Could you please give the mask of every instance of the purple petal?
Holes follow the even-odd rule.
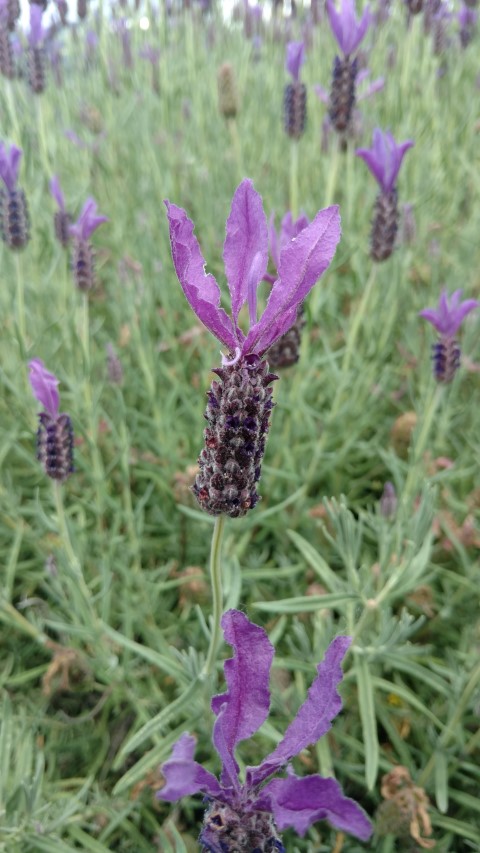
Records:
[[[4,144],[0,142],[0,176],[5,184],[10,193],[14,191],[17,182],[20,161],[22,154],[22,150],[15,145],[11,145],[8,151]]]
[[[385,85],[385,77],[379,77],[373,81],[362,91],[357,94],[357,101],[365,100],[371,97],[375,94],[384,89]],[[357,81],[358,83],[358,76]]]
[[[438,305],[438,309],[425,309],[419,312],[419,316],[425,319],[433,325],[440,334],[449,337],[455,336],[464,318],[480,304],[477,300],[469,299],[461,302],[462,289],[456,290],[449,299],[445,288],[441,294]]]
[[[359,148],[355,153],[363,159],[384,192],[389,193],[395,185],[405,152],[415,144],[411,139],[397,145],[393,136],[389,131],[385,132],[376,127],[373,134],[373,143],[371,149]]]
[[[65,211],[65,202],[63,194],[58,176],[54,175],[50,182],[50,190],[51,194],[56,202],[61,211]]]
[[[213,697],[211,707],[217,718],[214,726],[213,741],[223,763],[222,783],[238,787],[237,768],[234,755],[236,745],[256,732],[268,715],[270,702],[269,683],[269,675],[274,653],[274,648],[262,628],[250,622],[243,612],[229,609],[223,616],[221,624],[224,631],[225,641],[233,647],[235,655],[224,663],[225,680],[228,688],[227,692]]]
[[[329,91],[319,84],[315,84],[314,89],[315,93],[320,100],[324,103],[328,105],[330,101],[330,95]]]
[[[298,307],[332,260],[341,234],[339,209],[337,205],[318,212],[314,220],[281,252],[279,268],[279,277],[273,286],[265,311],[257,324],[251,328],[242,348],[243,353],[254,352],[261,355],[291,326],[295,319]]]
[[[193,759],[196,743],[195,738],[188,733],[184,733],[173,747],[171,758],[161,766],[161,771],[166,781],[165,786],[157,792],[156,796],[160,799],[173,802],[190,795],[200,792],[213,796],[221,795],[221,788],[216,778]]]
[[[278,269],[280,257],[280,253],[279,242],[275,226],[275,215],[276,214],[272,213],[269,220],[268,225],[269,242],[270,254],[276,271]]]
[[[31,3],[30,8],[30,30],[28,37],[29,44],[33,47],[37,47],[44,37],[45,33],[42,24],[43,9],[40,5]]]
[[[263,788],[262,795],[268,795],[277,828],[281,831],[291,826],[302,837],[309,827],[318,820],[327,820],[337,829],[355,836],[363,841],[367,841],[372,833],[372,826],[367,816],[356,802],[349,798],[345,797],[338,782],[332,778],[323,778],[317,775],[301,778],[291,775],[286,778],[272,780]]]
[[[365,8],[360,22],[357,20],[354,0],[341,0],[341,8],[338,12],[333,1],[334,0],[327,0],[326,7],[331,27],[334,35],[341,50],[345,56],[349,56],[357,49],[364,37],[371,21],[371,15],[368,7]]]
[[[259,276],[254,285],[258,285],[267,269],[268,259],[268,236],[267,223],[260,195],[254,189],[251,180],[244,179],[233,195],[231,210],[226,225],[226,236],[223,253],[226,275],[231,297],[233,319],[236,325],[239,313],[249,294],[249,282],[251,282],[253,272]]]
[[[72,235],[77,237],[82,240],[88,240],[96,229],[103,223],[109,221],[106,216],[96,214],[97,208],[97,202],[90,196],[86,201],[77,222],[70,227],[70,231]]]
[[[45,410],[52,418],[56,418],[59,412],[59,398],[58,389],[59,380],[45,368],[42,360],[35,358],[29,362],[29,368],[30,372],[29,379],[35,398],[41,403]]]
[[[285,67],[288,73],[290,73],[294,81],[298,81],[299,79],[300,70],[305,60],[305,45],[303,41],[298,42],[294,41],[288,43],[286,49],[286,58]]]
[[[233,352],[238,345],[238,339],[231,320],[220,306],[220,290],[213,275],[204,273],[205,262],[197,240],[193,233],[194,226],[184,210],[165,200],[169,225],[172,257],[176,273],[188,302],[199,319],[212,333],[220,341]]]
[[[332,720],[340,712],[342,705],[341,698],[336,689],[343,676],[341,665],[343,658],[351,643],[351,637],[339,636],[333,640],[326,652],[323,660],[317,667],[317,675],[308,692],[307,698],[299,710],[296,717],[288,727],[282,740],[271,754],[257,768],[249,768],[247,776],[248,784],[255,786],[286,764],[303,749],[316,742],[330,729]]]

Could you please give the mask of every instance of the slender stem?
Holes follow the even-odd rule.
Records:
[[[90,592],[87,586],[83,574],[82,567],[74,549],[71,539],[66,516],[63,499],[63,487],[59,482],[54,481],[53,486],[54,498],[57,516],[58,532],[62,542],[63,547],[69,563],[70,568],[74,575],[85,604],[91,612]]]
[[[404,510],[408,512],[409,504],[418,481],[422,476],[422,472],[420,464],[440,401],[442,397],[443,389],[442,385],[436,384],[431,392],[425,406],[423,420],[410,456],[409,468],[402,495],[402,503]]]
[[[340,156],[340,142],[338,136],[334,136],[333,155],[329,158],[328,165],[328,177],[325,195],[325,206],[330,206],[333,202],[335,195]]]
[[[43,645],[45,645],[48,639],[46,635],[38,629],[31,623],[9,602],[5,601],[1,601],[0,606],[0,615],[2,612],[10,618],[11,622],[17,626],[22,631]]]
[[[96,492],[96,508],[98,512],[98,525],[101,526],[101,518],[103,514],[103,498],[101,487],[104,480],[103,468],[101,459],[97,444],[97,428],[95,416],[90,380],[91,366],[90,339],[89,304],[87,292],[83,296],[81,327],[81,338],[84,357],[84,382],[85,404],[87,417],[89,421],[89,441],[91,448],[93,471],[93,476]]]
[[[238,178],[241,182],[243,178],[243,174],[242,155],[240,139],[236,119],[233,117],[227,120],[228,129],[230,134],[233,152],[236,163]]]
[[[298,140],[292,138],[290,149],[290,209],[293,221],[295,221],[298,216],[298,153],[299,147]]]
[[[370,301],[376,278],[377,264],[372,263],[370,274],[363,292],[361,300],[357,310],[356,310],[351,329],[348,337],[346,349],[342,365],[342,380],[344,380],[349,368],[355,349],[359,332],[365,317]]]
[[[43,162],[44,167],[47,173],[50,171],[49,166],[49,160],[43,112],[45,101],[43,98],[37,95],[35,98],[37,118],[37,129],[39,142],[39,146]]]
[[[16,285],[17,307],[17,319],[20,338],[20,350],[23,358],[25,358],[27,341],[26,340],[26,322],[25,307],[24,284],[20,255],[18,251],[14,252],[16,273]]]
[[[225,516],[221,515],[216,518],[212,538],[210,560],[210,575],[211,579],[213,603],[212,626],[210,644],[204,668],[202,674],[204,678],[210,677],[213,671],[219,644],[221,628],[220,623],[223,610],[223,600],[222,577],[221,555],[222,543],[225,520]]]

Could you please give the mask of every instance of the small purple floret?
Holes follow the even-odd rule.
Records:
[[[108,221],[108,217],[101,215],[97,215],[97,204],[93,198],[89,197],[85,203],[80,215],[76,223],[70,226],[70,233],[80,240],[87,241],[98,227],[103,223]]]
[[[480,302],[474,299],[468,299],[461,302],[462,288],[457,290],[449,297],[445,288],[439,298],[438,309],[428,308],[421,311],[418,314],[433,325],[440,335],[446,338],[453,338],[456,334],[466,316],[473,310],[480,305]]]
[[[342,677],[341,662],[352,641],[349,637],[339,636],[330,644],[323,660],[317,667],[317,675],[309,689],[307,698],[276,747],[258,766],[246,768],[245,782],[240,781],[235,751],[239,742],[252,736],[267,719],[270,705],[269,681],[274,649],[263,629],[255,625],[240,611],[230,609],[222,618],[225,639],[234,649],[233,657],[226,661],[224,667],[227,691],[212,698],[211,706],[216,718],[213,733],[213,742],[222,763],[220,781],[194,760],[195,739],[188,733],[183,734],[173,748],[172,757],[160,767],[166,783],[157,795],[161,799],[174,802],[185,796],[202,792],[212,804],[218,804],[227,816],[230,809],[232,820],[252,826],[252,815],[271,815],[278,829],[292,827],[302,836],[316,820],[326,819],[337,828],[366,841],[372,833],[370,821],[356,802],[344,796],[339,784],[332,778],[323,778],[316,774],[303,778],[295,775],[290,765],[291,760],[308,746],[315,743],[330,729],[332,721],[343,705],[336,689]],[[208,811],[206,816],[208,836],[215,832]],[[286,770],[288,775],[277,776]]]
[[[287,71],[292,77],[295,82],[299,82],[300,71],[305,59],[305,45],[303,41],[298,42],[294,41],[292,42],[288,42],[286,48],[286,56],[285,67]]]
[[[341,51],[345,57],[351,56],[357,49],[365,36],[372,19],[368,5],[364,10],[360,22],[357,18],[355,8],[355,0],[341,0],[341,9],[338,11],[333,0],[327,0],[326,7],[332,31]]]
[[[373,143],[371,149],[361,148],[357,149],[355,153],[364,160],[382,190],[386,194],[390,193],[395,186],[400,168],[406,151],[414,145],[413,140],[408,140],[398,145],[390,131],[384,132],[377,127],[373,134]]]
[[[0,142],[0,177],[3,181],[8,191],[11,193],[15,190],[18,178],[18,174],[20,162],[22,155],[22,150],[15,145],[11,145],[8,151],[3,142]]]
[[[30,373],[29,378],[33,393],[35,397],[41,404],[49,415],[54,419],[59,415],[59,400],[58,387],[59,381],[55,376],[46,369],[41,359],[36,358],[29,361],[29,367]]]
[[[56,202],[59,208],[63,212],[65,212],[65,204],[64,195],[60,183],[58,176],[54,175],[50,182],[50,191],[52,196]]]

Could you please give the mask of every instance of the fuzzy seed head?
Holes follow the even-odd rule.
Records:
[[[355,85],[357,73],[357,59],[343,58],[336,56],[334,61],[332,82],[329,107],[329,115],[333,126],[337,132],[342,133],[348,129],[352,116],[356,100],[356,89]]]
[[[306,99],[307,96],[305,84],[299,81],[295,81],[286,85],[284,91],[284,126],[285,132],[291,139],[299,139],[303,134],[305,130],[307,114]]]
[[[439,382],[447,384],[453,380],[454,376],[460,365],[460,359],[461,353],[460,348],[457,342],[454,338],[442,337],[439,341],[432,345],[432,350],[433,368],[435,379]]]
[[[0,189],[0,233],[3,240],[10,249],[19,250],[25,247],[28,242],[30,234],[29,231],[30,222],[28,208],[25,193],[20,189],[15,189],[11,191],[4,189]]]
[[[39,416],[39,425],[37,433],[37,458],[41,463],[46,474],[52,479],[62,481],[66,480],[74,470],[73,459],[73,430],[70,417],[66,414],[60,414],[55,418],[47,412],[41,412]]]
[[[371,233],[371,257],[378,262],[384,261],[390,257],[394,249],[399,220],[398,201],[397,191],[395,187],[389,193],[379,192],[375,202]]]
[[[267,362],[254,355],[249,355],[232,364],[214,370],[220,381],[214,380],[208,393],[208,402],[205,414],[208,425],[204,433],[205,444],[198,461],[200,469],[193,487],[193,491],[201,507],[211,515],[225,514],[234,517],[243,516],[256,505],[259,499],[257,488],[260,475],[271,411],[273,407],[271,383],[277,377],[270,373]]]
[[[230,63],[223,63],[218,69],[217,76],[218,96],[219,112],[226,119],[235,118],[239,108],[237,87],[235,73],[233,67]]]

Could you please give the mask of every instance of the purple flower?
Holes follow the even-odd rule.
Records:
[[[250,842],[248,848],[271,849],[284,850],[276,831],[291,827],[302,836],[315,821],[325,819],[338,829],[367,841],[372,831],[368,818],[354,801],[345,797],[335,779],[313,775],[303,778],[296,776],[290,765],[291,760],[308,746],[315,743],[330,729],[332,720],[340,712],[342,703],[336,688],[342,677],[341,662],[351,642],[349,637],[340,636],[333,640],[320,664],[306,699],[275,749],[258,766],[246,768],[245,781],[241,783],[235,750],[239,742],[252,736],[266,720],[270,707],[269,678],[274,650],[264,630],[250,622],[241,611],[231,610],[224,614],[222,621],[225,639],[234,649],[234,656],[224,663],[227,692],[212,697],[211,708],[216,717],[213,730],[213,743],[222,763],[220,780],[193,760],[195,740],[189,733],[183,734],[173,748],[172,756],[161,768],[166,783],[156,796],[171,802],[196,793],[203,793],[210,803],[199,839],[206,849],[217,852],[238,849],[235,843],[240,837]],[[276,775],[285,770],[288,775],[280,777]]]
[[[30,31],[28,35],[28,41],[31,47],[34,48],[39,47],[45,36],[45,31],[42,25],[43,7],[37,4],[30,4]]]
[[[292,77],[295,82],[299,81],[300,70],[305,60],[305,45],[303,41],[296,42],[292,41],[287,43],[286,50],[286,58],[285,67],[287,71]]]
[[[101,215],[96,215],[97,209],[97,204],[93,198],[89,197],[85,203],[78,219],[76,223],[70,226],[70,233],[79,240],[86,241],[90,238],[94,231],[103,223],[108,221],[108,217]]]
[[[11,193],[15,190],[18,178],[19,165],[22,154],[22,150],[15,145],[11,145],[8,151],[4,143],[0,142],[0,177],[3,181],[8,191]]]
[[[187,299],[200,320],[212,333],[238,359],[253,353],[260,357],[293,324],[300,304],[331,262],[341,233],[338,205],[319,211],[312,222],[280,252],[277,278],[273,285],[266,307],[261,317],[257,321],[257,289],[267,270],[268,256],[268,227],[261,199],[249,179],[244,179],[235,192],[227,224],[223,255],[232,308],[231,317],[220,306],[220,290],[213,275],[204,273],[205,262],[197,240],[193,233],[194,226],[184,210],[166,201],[173,261],[178,278]],[[246,336],[239,326],[239,314],[244,304],[248,305],[250,327]]]
[[[458,288],[449,298],[445,288],[439,298],[438,309],[428,308],[421,311],[418,314],[433,325],[440,335],[446,338],[453,338],[456,334],[466,316],[473,310],[480,305],[479,301],[472,299],[468,299],[462,302],[461,298],[463,290]]]
[[[363,39],[371,22],[371,14],[368,6],[364,9],[362,17],[360,21],[357,19],[354,0],[341,0],[341,8],[338,12],[333,1],[334,0],[327,0],[326,6],[327,12],[332,30],[342,53],[347,57],[354,53]]]
[[[52,196],[56,202],[61,212],[65,212],[65,204],[64,195],[60,185],[59,177],[55,175],[52,178],[50,182],[50,191]]]
[[[385,194],[390,193],[393,189],[406,151],[415,144],[411,139],[397,145],[393,136],[389,131],[385,132],[376,127],[373,134],[373,144],[371,149],[361,148],[356,150],[356,155],[361,157],[365,162]]]
[[[45,368],[42,360],[35,358],[29,362],[29,366],[30,374],[29,378],[33,393],[35,397],[41,404],[49,415],[55,419],[59,413],[59,397],[58,390],[59,380]]]

